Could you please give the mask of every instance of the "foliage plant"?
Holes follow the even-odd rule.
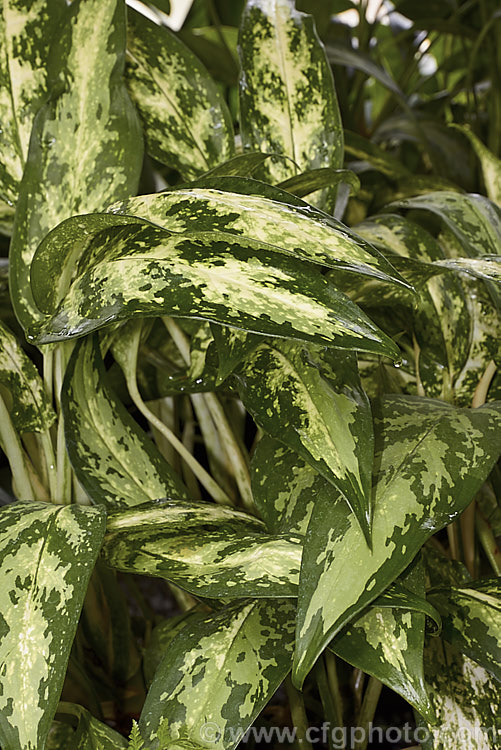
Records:
[[[493,34],[498,19],[488,2],[460,4],[433,24],[405,3],[395,4],[411,23],[402,31],[362,18],[355,29],[329,19],[351,3],[324,3],[310,3],[318,24],[289,0],[198,3],[180,35],[118,0],[4,0],[0,6],[0,218],[9,256],[2,266],[0,338],[0,444],[4,454],[0,516],[0,745],[3,750],[235,748],[250,726],[296,727],[298,747],[308,748],[307,725],[367,728],[375,718],[380,694],[398,707],[400,725],[413,709],[423,750],[499,748],[501,650],[500,532],[501,381],[499,374],[501,180],[498,108]],[[440,54],[438,68],[427,77],[415,62],[422,28]],[[483,14],[473,39],[465,19],[478,6]],[[148,11],[158,20],[168,4],[151,2]],[[456,62],[464,50],[471,52],[467,69]],[[365,749],[368,740],[357,738],[352,749]]]

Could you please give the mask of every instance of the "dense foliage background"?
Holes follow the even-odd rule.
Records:
[[[232,748],[260,744],[248,727],[278,730],[261,744],[361,749],[381,747],[460,750],[500,747],[501,611],[500,337],[501,141],[501,13],[496,0],[353,3],[348,0],[195,0],[180,32],[167,29],[169,2],[110,0],[2,0],[0,9],[0,501],[0,743],[2,750]],[[295,739],[276,733],[295,726]],[[371,722],[382,730],[369,739]]]

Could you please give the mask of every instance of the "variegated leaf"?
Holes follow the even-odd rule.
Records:
[[[0,11],[0,202],[4,202],[11,210],[17,201],[19,188],[27,158],[29,141],[34,118],[45,99],[47,88],[47,61],[50,42],[61,14],[65,7],[64,0],[3,0]]]
[[[248,152],[234,156],[210,170],[202,177],[209,177],[232,176],[250,177],[264,162],[272,156],[280,156],[276,154],[267,154],[259,152]]]
[[[239,50],[242,69],[240,83],[240,112],[242,141],[245,149],[279,153],[290,157],[301,171],[323,167],[341,167],[343,162],[343,130],[331,70],[322,45],[317,35],[312,17],[296,11],[292,0],[247,0],[242,19],[239,38]],[[291,176],[295,171],[294,166],[281,161],[269,160],[261,171],[267,182],[278,182]],[[319,196],[319,204],[329,203],[328,193]]]
[[[117,570],[162,577],[199,596],[211,598],[274,597],[296,597],[302,549],[302,538],[293,534],[267,535],[261,522],[242,512],[207,503],[172,503],[168,501],[110,515],[103,550],[105,561]]]
[[[468,126],[453,125],[457,128],[468,138],[480,162],[486,191],[489,199],[501,207],[501,160],[494,155],[474,133]]]
[[[254,720],[265,706],[290,670],[292,658],[294,621],[294,608],[292,603],[278,599],[273,601],[264,600],[239,603],[211,615],[195,615],[169,646],[157,671],[142,712],[139,726],[149,748],[158,750],[171,745],[200,745],[218,750],[233,750]]]
[[[0,321],[0,383],[10,392],[10,414],[15,428],[20,432],[40,432],[50,427],[56,417],[49,399],[45,391],[43,382],[35,366],[24,351],[12,332]]]
[[[315,501],[321,492],[330,496],[332,491],[330,484],[296,453],[265,434],[258,444],[251,462],[251,473],[252,489],[255,505],[271,533],[282,533],[289,532],[305,535]]]
[[[242,401],[258,424],[268,433],[294,450],[338,489],[354,512],[365,534],[370,538],[371,509],[371,485],[373,454],[373,438],[370,405],[358,378],[357,362],[354,354],[337,352],[333,356],[328,350],[309,347],[293,342],[277,342],[260,345],[237,373]]]
[[[330,502],[315,502],[304,546],[301,576],[308,586],[300,585],[294,679],[300,685],[322,649],[351,619],[378,596],[410,563],[426,540],[435,532],[446,525],[467,507],[499,457],[501,445],[501,403],[497,402],[475,409],[459,409],[440,401],[408,396],[387,396],[374,406],[376,439],[374,509],[372,529],[372,551],[368,548],[358,523],[343,501],[334,497]]]
[[[423,670],[423,655],[425,631],[425,614],[413,608],[413,597],[421,598],[426,608],[424,597],[425,589],[425,579],[422,564],[412,566],[400,579],[410,595],[411,607],[407,609],[403,600],[401,608],[386,606],[384,598],[380,597],[368,609],[355,619],[336,637],[329,643],[329,648],[344,660],[365,672],[374,676],[400,695],[433,723],[435,718],[425,686]],[[395,601],[395,592],[388,597]]]
[[[79,261],[89,253],[89,246],[98,234],[106,229],[134,224],[140,226],[144,224],[142,220],[129,217],[96,213],[89,215],[71,217],[62,222],[46,235],[38,247],[32,261],[30,275],[32,292],[36,306],[44,313],[52,315],[67,292],[77,272]]]
[[[497,579],[484,579],[480,581],[470,582],[459,587],[433,589],[428,595],[431,601],[442,614],[443,626],[443,637],[472,659],[479,663],[501,681],[501,581]]]
[[[118,399],[109,384],[101,355],[98,337],[90,337],[78,343],[69,362],[62,391],[62,403],[67,447],[71,463],[79,481],[93,502],[112,508],[132,506],[164,497],[187,500],[188,494],[181,480]]]
[[[218,362],[217,385],[220,385],[234,370],[262,341],[262,337],[257,335],[247,333],[238,329],[218,325],[212,322],[211,329],[217,350]]]
[[[104,535],[105,519],[102,509],[74,506],[54,506],[43,503],[16,502],[0,510],[0,573],[2,582],[0,644],[0,741],[4,750],[39,750],[43,748],[58,703],[70,650],[89,578]]]
[[[260,333],[309,340],[345,348],[376,352],[394,358],[398,357],[397,347],[344,295],[340,293],[309,265],[280,254],[251,240],[241,240],[224,233],[206,233],[183,236],[173,235],[158,227],[134,225],[101,232],[88,252],[95,253],[91,266],[76,279],[55,314],[31,333],[38,343],[47,343],[85,334],[108,323],[130,318],[163,315],[200,318]]]
[[[70,215],[99,209],[115,200],[124,199],[136,190],[142,163],[142,137],[136,113],[128,97],[122,78],[125,42],[125,4],[120,0],[76,0],[64,10],[62,25],[54,39],[48,69],[48,85],[52,95],[38,112],[33,128],[27,162],[21,185],[10,258],[10,283],[15,311],[25,329],[40,317],[30,289],[30,266],[35,250],[48,231]]]
[[[67,742],[72,744],[56,745],[54,750],[97,750],[126,750],[127,742],[124,737],[103,722],[98,720],[84,707],[66,702],[60,702],[58,709],[58,716],[78,721],[75,731],[70,728],[71,733],[67,738]]]
[[[138,108],[145,127],[147,151],[158,160],[178,170],[183,177],[190,178],[203,173],[231,157],[234,150],[234,137],[231,117],[223,97],[218,87],[202,64],[188,48],[164,26],[156,25],[129,7],[128,14],[128,32],[126,78],[129,91]]]
[[[423,547],[421,553],[425,566],[427,582],[427,588],[435,588],[460,586],[470,582],[471,577],[465,565],[459,561],[452,559],[440,551],[430,544]]]
[[[187,612],[169,618],[161,622],[153,628],[147,646],[144,651],[143,664],[143,670],[146,683],[149,688],[154,679],[155,673],[168,647],[181,630],[199,613],[205,611],[203,605],[198,605]]]
[[[395,202],[390,206],[402,209],[416,209],[428,211],[439,217],[457,238],[467,254],[473,257],[486,254],[498,254],[501,237],[501,209],[482,195],[460,193],[449,191],[437,191],[431,193]]]
[[[158,225],[170,231],[179,233],[196,232],[223,232],[237,235],[239,239],[248,238],[270,246],[276,251],[318,264],[362,274],[409,288],[405,281],[376,249],[347,227],[304,202],[294,203],[288,202],[290,194],[281,190],[268,188],[271,197],[254,194],[245,195],[225,189],[226,182],[222,181],[222,189],[206,186],[185,188],[149,195],[138,196],[112,206],[108,210],[113,213],[134,216]],[[230,180],[228,185],[238,188],[252,187],[253,180]]]
[[[463,405],[470,404],[478,384],[491,360],[501,365],[501,341],[499,335],[501,316],[483,282],[477,279],[463,278],[461,282],[463,288],[470,321],[468,341],[468,354],[465,364],[458,374],[454,383],[454,394],[456,403]]]
[[[466,273],[474,277],[485,280],[501,283],[501,255],[495,256],[484,256],[477,258],[457,258],[435,262],[435,265],[461,273]]]
[[[336,169],[329,167],[321,167],[323,168],[309,170],[286,180],[279,184],[278,187],[300,197],[304,197],[318,190],[328,187],[343,184],[348,186],[354,195],[360,190],[360,180],[354,172],[344,169]]]
[[[62,702],[58,708],[58,715],[65,716],[69,720],[78,722],[74,731],[69,724],[63,725],[70,729],[70,735],[66,734],[66,744],[57,745],[54,750],[67,750],[70,746],[72,750],[125,750],[128,746],[125,738],[106,724],[96,718],[86,709],[79,705]]]
[[[467,296],[459,279],[450,274],[439,275],[429,279],[423,273],[423,281],[420,287],[419,305],[413,309],[411,315],[407,314],[412,321],[412,331],[419,346],[418,366],[420,379],[426,396],[450,399],[453,385],[467,361],[470,342],[471,319],[469,314]],[[395,253],[413,263],[425,261],[427,270],[443,262],[444,253],[439,243],[428,231],[413,221],[393,214],[381,214],[359,224],[356,229],[364,238],[386,253]],[[387,296],[408,307],[415,302],[404,291],[394,287],[375,289],[369,284],[363,298],[369,309],[378,304],[385,304]],[[355,302],[362,304],[361,295],[363,289],[355,293]],[[406,275],[405,266],[400,266],[401,272]],[[414,273],[411,269],[411,275],[415,284]]]
[[[425,677],[430,697],[437,719],[436,726],[428,726],[423,723],[416,731],[416,737],[420,742],[421,750],[492,750],[498,747],[501,734],[501,705],[499,683],[480,666],[438,638],[431,638],[425,650]]]
[[[358,161],[367,162],[370,166],[388,177],[393,181],[397,179],[403,179],[411,177],[411,173],[400,160],[394,157],[379,146],[373,142],[357,133],[348,130],[344,130],[344,150],[346,155],[353,157]],[[352,160],[347,158],[348,163]]]

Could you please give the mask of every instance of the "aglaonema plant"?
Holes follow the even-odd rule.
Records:
[[[3,1],[0,17],[0,191],[2,227],[9,237],[9,304],[0,328],[0,443],[7,461],[0,507],[0,747],[4,750],[235,748],[283,684],[287,708],[278,725],[296,727],[296,738],[309,747],[308,723],[329,727],[329,747],[365,748],[381,690],[402,697],[414,711],[423,750],[496,747],[501,698],[500,507],[501,413],[499,363],[501,171],[495,157],[475,140],[489,198],[452,189],[402,195],[387,188],[385,206],[353,227],[341,221],[360,180],[346,167],[342,121],[330,66],[311,17],[297,11],[290,0],[247,0],[239,28],[240,94],[238,133],[220,88],[181,39],[118,0]],[[375,145],[369,155],[387,174],[400,165]],[[155,613],[159,598],[177,603],[172,615]]]

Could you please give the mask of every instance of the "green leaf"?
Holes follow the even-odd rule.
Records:
[[[260,427],[295,451],[339,490],[357,518],[369,540],[371,518],[371,484],[373,453],[373,438],[370,406],[359,380],[355,354],[338,352],[332,355],[327,351],[290,342],[263,343],[248,359],[237,374],[243,403]]]
[[[442,614],[443,624],[443,637],[468,656],[476,661],[501,681],[501,583],[499,579],[485,579],[457,587],[434,589],[428,595],[431,601]]]
[[[0,382],[10,393],[10,413],[14,426],[20,432],[40,432],[50,427],[56,417],[49,399],[45,391],[43,382],[35,366],[26,354],[13,334],[4,324],[0,321]]]
[[[318,38],[312,17],[296,11],[292,0],[250,0],[244,9],[239,36],[239,48],[242,70],[240,82],[240,120],[243,149],[279,153],[290,157],[297,165],[299,171],[324,167],[341,168],[343,163],[343,130],[332,75],[323,46]],[[270,160],[263,165],[262,176],[267,182],[277,182],[288,178],[296,171],[283,161]],[[318,202],[322,205],[329,202],[329,192],[321,194]]]
[[[150,195],[138,196],[107,209],[119,216],[123,214],[137,217],[176,233],[223,232],[237,235],[239,239],[249,239],[264,243],[272,249],[303,260],[370,276],[409,288],[409,286],[388,262],[381,253],[342,223],[302,201],[295,203],[291,194],[276,188],[267,187],[270,197],[254,194],[242,195],[237,189],[252,188],[254,181],[241,179],[231,180],[221,181],[221,189],[217,187],[219,180],[214,180],[207,186],[184,188]],[[225,189],[225,183],[236,187],[235,193]]]
[[[417,734],[422,750],[486,750],[496,747],[501,729],[499,719],[501,712],[499,685],[483,668],[438,638],[431,638],[425,651],[425,676],[431,701],[437,717],[437,724],[433,727],[424,725],[418,726]]]
[[[24,0],[4,0],[0,12],[0,152],[2,156],[0,164],[0,199],[11,208],[17,203],[19,187],[27,157],[29,141],[34,118],[46,98],[47,74],[47,61],[50,42],[60,16],[65,7],[64,0],[38,0],[28,3]]]
[[[419,375],[425,394],[430,397],[439,397],[450,400],[453,387],[467,361],[471,338],[472,321],[469,311],[468,295],[459,279],[448,273],[427,279],[428,271],[442,266],[444,253],[439,243],[427,230],[411,220],[392,214],[381,214],[358,225],[356,230],[368,241],[387,254],[395,253],[411,262],[410,273],[392,257],[394,264],[399,266],[402,273],[417,286],[417,280],[421,275],[419,306],[404,314],[412,323],[412,332],[419,347]],[[355,295],[355,301],[359,304],[365,303],[368,309],[391,300],[410,306],[414,301],[403,289],[379,285],[379,290],[370,284]],[[422,269],[422,262],[427,265]]]
[[[218,357],[218,371],[216,384],[220,385],[250,353],[256,349],[262,341],[262,337],[257,335],[246,333],[238,329],[218,325],[213,322],[210,326],[216,346]]]
[[[15,313],[25,329],[40,317],[30,289],[30,265],[37,246],[50,229],[69,216],[99,209],[115,200],[124,199],[136,190],[142,163],[142,141],[139,123],[122,79],[125,42],[125,4],[120,0],[75,0],[64,12],[61,27],[56,30],[48,67],[48,87],[52,95],[39,111],[34,123],[27,162],[21,185],[10,257],[10,285]]]
[[[93,502],[111,508],[123,508],[166,497],[187,500],[188,494],[181,480],[159,452],[153,442],[148,438],[115,395],[108,382],[97,336],[84,339],[77,344],[68,365],[62,391],[62,401],[67,449],[74,470],[79,481]]]
[[[97,719],[84,707],[66,702],[60,702],[58,709],[58,715],[70,718],[78,721],[75,732],[70,737],[71,745],[64,746],[59,750],[66,750],[70,747],[74,750],[119,750],[127,748],[127,742],[124,737],[107,725]]]
[[[410,172],[399,159],[397,159],[373,142],[354,132],[345,129],[344,134],[344,149],[347,154],[359,160],[366,161],[375,169],[393,180],[411,177]]]
[[[474,133],[469,126],[462,126],[454,124],[453,126],[461,131],[469,140],[480,162],[486,191],[489,199],[501,207],[501,160],[494,155]]]
[[[318,169],[310,170],[298,175],[292,177],[282,182],[278,185],[281,189],[286,190],[300,197],[306,196],[322,188],[344,184],[349,185],[353,194],[356,194],[360,189],[360,180],[354,172],[344,169],[336,169],[329,167],[324,167]]]
[[[129,7],[128,12],[128,37],[126,78],[129,91],[138,108],[145,130],[147,150],[156,159],[178,170],[183,177],[190,178],[203,173],[231,157],[234,151],[234,138],[231,117],[221,93],[205,68],[187,47],[165,27],[156,25]]]
[[[156,226],[131,226],[106,231],[98,235],[90,252],[96,251],[92,265],[75,280],[56,313],[35,331],[37,343],[46,343],[82,335],[112,322],[130,318],[164,315],[200,318],[260,333],[321,342],[331,345],[377,352],[397,359],[398,351],[392,340],[378,330],[362,312],[310,266],[295,259],[286,257],[254,241],[237,239],[225,233],[206,233],[183,236],[172,235]]]
[[[421,599],[427,608],[424,598],[425,586],[424,570],[421,565],[415,565],[402,576],[402,586],[388,594],[385,602],[384,595],[378,598],[366,611],[356,618],[335,638],[329,643],[329,648],[350,664],[375,677],[400,695],[433,723],[435,719],[428,695],[425,687],[423,669],[423,656],[425,629],[425,613],[415,609],[415,599]],[[390,596],[398,604],[398,608],[390,605]]]
[[[277,157],[281,156],[276,154],[269,154],[258,152],[246,152],[248,153],[239,154],[219,164],[204,174],[203,178],[208,177],[208,178],[224,176],[236,176],[247,177],[252,175],[265,161],[273,156]]]
[[[501,237],[501,210],[482,195],[466,194],[449,191],[439,191],[395,202],[389,205],[394,208],[427,210],[440,218],[457,238],[467,255],[474,257],[487,254],[492,255],[498,254]]]
[[[488,281],[492,281],[501,284],[501,255],[492,256],[486,255],[478,258],[457,258],[435,262],[436,266],[461,273],[465,273],[477,278]]]
[[[110,228],[133,224],[139,226],[145,223],[139,219],[133,219],[128,216],[119,216],[97,213],[95,214],[72,217],[62,222],[46,235],[38,247],[32,261],[30,278],[33,297],[39,310],[47,314],[52,314],[67,292],[77,272],[79,259],[85,256],[92,241],[100,232]]]
[[[272,601],[263,600],[235,604],[215,614],[194,616],[170,645],[158,669],[144,705],[139,725],[148,746],[159,750],[172,744],[193,747],[192,743],[213,747],[217,750],[232,750],[272,696],[290,670],[292,657],[294,620],[294,606],[285,601]],[[163,735],[165,744],[159,744],[159,738]]]
[[[208,503],[173,503],[167,501],[110,515],[103,550],[105,561],[111,566],[122,571],[162,577],[198,596],[210,598],[275,597],[296,597],[302,549],[301,538],[293,534],[266,534],[261,522],[242,512]]]
[[[372,531],[372,552],[368,547],[356,519],[340,499],[319,496],[315,503],[304,546],[298,607],[297,642],[294,671],[295,683],[300,685],[323,648],[350,620],[385,590],[410,563],[426,540],[435,532],[445,526],[467,507],[485,480],[499,456],[501,441],[501,403],[496,402],[477,409],[459,409],[440,401],[410,396],[387,396],[374,406],[376,441],[374,507]]]
[[[0,573],[2,584],[0,599],[1,622],[0,633],[0,741],[4,750],[39,750],[44,746],[59,699],[69,655],[88,581],[104,535],[105,521],[103,510],[78,506],[53,506],[42,503],[17,502],[0,509]]]
[[[156,671],[168,647],[177,635],[193,618],[199,612],[204,610],[199,604],[198,606],[182,614],[171,617],[155,626],[152,631],[147,646],[144,651],[143,670],[146,683],[148,687],[151,685]]]
[[[257,509],[271,533],[297,533],[302,535],[306,533],[315,500],[320,492],[331,492],[331,487],[313,468],[296,453],[292,451],[276,440],[264,435],[258,444],[251,461],[251,477],[253,498]]]

